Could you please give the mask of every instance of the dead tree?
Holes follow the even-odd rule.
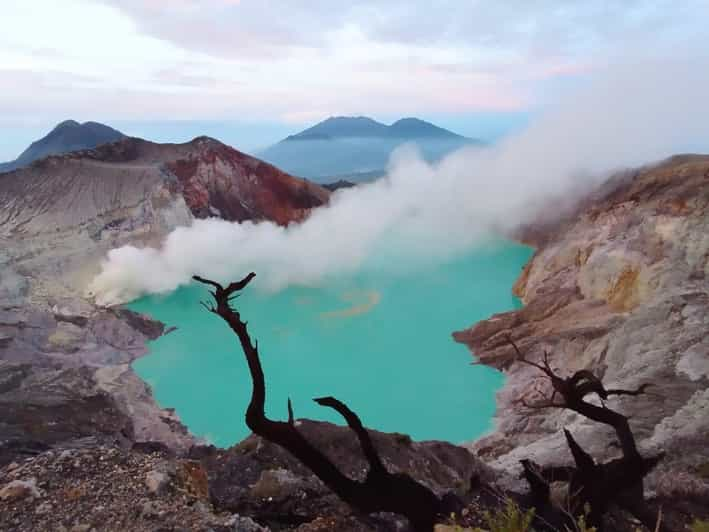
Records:
[[[522,399],[521,404],[530,409],[558,408],[571,410],[593,421],[610,426],[614,429],[622,455],[618,458],[604,463],[598,463],[581,447],[568,430],[563,430],[575,465],[566,467],[542,467],[529,460],[522,460],[524,476],[529,485],[533,501],[540,514],[548,512],[552,506],[549,497],[550,483],[556,481],[568,482],[572,500],[570,509],[572,517],[577,517],[589,509],[588,523],[601,531],[603,526],[603,517],[612,505],[626,510],[651,530],[656,530],[657,513],[650,510],[643,497],[643,478],[662,460],[663,454],[643,458],[639,452],[627,417],[607,406],[605,401],[614,396],[637,396],[644,393],[648,385],[644,384],[634,390],[606,389],[599,378],[589,370],[578,371],[566,379],[555,374],[549,363],[546,351],[541,363],[533,362],[525,357],[511,338],[508,338],[520,362],[532,366],[545,374],[551,383],[552,391],[551,396],[531,405]],[[589,402],[585,399],[593,393],[600,399],[601,406]],[[551,514],[547,520],[555,520]],[[661,525],[659,530],[668,530]]]
[[[247,361],[253,385],[251,397],[246,413],[246,424],[256,434],[282,447],[305,465],[327,486],[344,501],[362,513],[390,512],[405,515],[414,531],[427,532],[433,530],[436,520],[448,510],[449,498],[441,498],[406,474],[388,472],[381,459],[367,431],[356,414],[340,401],[332,397],[315,398],[315,402],[338,412],[358,438],[363,453],[369,465],[368,473],[363,481],[356,481],[342,474],[333,462],[309,442],[297,429],[290,399],[287,404],[288,421],[272,421],[265,414],[266,385],[259,355],[257,342],[252,342],[246,323],[232,306],[233,301],[256,275],[251,273],[240,281],[232,283],[225,287],[214,281],[197,276],[192,278],[215,289],[210,291],[215,303],[201,303],[207,310],[221,317],[238,337]]]

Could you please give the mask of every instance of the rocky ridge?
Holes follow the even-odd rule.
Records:
[[[517,362],[507,337],[514,338],[527,357],[539,359],[546,350],[552,365],[564,376],[580,369],[592,369],[608,387],[628,389],[650,382],[648,393],[639,397],[612,400],[628,417],[643,451],[663,450],[668,454],[646,484],[651,495],[692,499],[709,508],[709,288],[709,156],[676,156],[660,164],[616,177],[559,223],[529,228],[526,239],[538,249],[513,288],[525,305],[519,310],[499,314],[454,334],[455,339],[468,345],[480,362],[503,370],[508,380],[497,396],[497,429],[470,447],[492,466],[509,471],[516,470],[520,458],[532,458],[542,464],[560,464],[571,460],[561,430],[567,426],[586,449],[599,458],[613,456],[618,452],[606,430],[570,412],[555,410],[530,410],[520,405],[520,399],[532,404],[550,392],[548,381],[535,369]]]
[[[201,137],[185,144],[158,144],[134,138],[129,138],[93,149],[45,158],[24,169],[0,175],[0,263],[26,272],[31,280],[30,295],[43,299],[56,295],[76,298],[98,272],[100,261],[110,249],[126,244],[157,246],[170,231],[178,226],[189,225],[192,219],[214,216],[233,221],[254,220],[270,220],[283,225],[304,219],[311,209],[328,201],[329,193],[326,189],[284,173],[274,167],[207,137]]]

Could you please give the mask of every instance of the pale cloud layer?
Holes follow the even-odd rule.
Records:
[[[351,2],[262,0],[7,0],[3,1],[3,32],[0,37],[0,123],[26,123],[64,118],[118,120],[219,119],[286,121],[301,124],[335,114],[403,115],[527,109],[553,100],[568,79],[581,79],[623,54],[665,55],[702,46],[702,32],[709,21],[708,1],[597,1],[571,2],[567,0],[356,0]]]

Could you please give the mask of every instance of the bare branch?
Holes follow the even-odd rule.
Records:
[[[337,411],[345,420],[350,428],[354,431],[358,438],[363,452],[371,467],[370,472],[386,470],[385,469],[367,431],[363,426],[358,416],[342,402],[332,397],[315,398],[314,401],[320,405],[329,407]]]
[[[544,365],[538,364],[529,360],[522,354],[520,350],[516,344],[508,334],[507,339],[514,349],[517,355],[517,359],[518,361],[536,368],[546,374],[551,378],[556,378],[556,376],[551,369],[548,363],[548,354],[545,350],[544,355]]]
[[[210,285],[216,288],[218,292],[219,291],[223,291],[223,287],[218,283],[214,281],[195,275],[194,274],[193,279],[194,280],[204,284]],[[215,295],[215,293],[213,292],[209,292],[213,295]]]
[[[556,403],[551,401],[536,403],[527,403],[525,399],[521,399],[517,402],[524,407],[531,410],[539,410],[553,408],[566,408],[566,404]]]
[[[226,290],[230,294],[234,292],[240,291],[244,289],[251,281],[256,275],[253,271],[246,276],[246,277],[239,281],[230,283]]]
[[[303,437],[295,426],[291,401],[288,401],[288,422],[270,420],[265,413],[266,386],[257,343],[252,341],[247,328],[247,322],[241,319],[240,314],[229,305],[235,294],[245,288],[255,275],[251,273],[239,282],[232,283],[226,288],[211,280],[195,276],[196,281],[215,287],[213,294],[216,304],[215,312],[224,320],[236,335],[246,358],[253,384],[251,397],[246,413],[246,425],[256,434],[284,448],[311,470],[317,477],[343,500],[364,513],[389,512],[405,515],[416,532],[432,532],[436,518],[445,512],[443,500],[426,487],[404,474],[392,474],[387,471],[378,455],[369,435],[356,414],[340,401],[330,397],[316,399],[317,403],[334,409],[344,417],[350,427],[357,435],[364,454],[371,467],[364,481],[356,481],[344,475],[326,456]]]
[[[610,426],[615,430],[623,457],[606,463],[596,464],[592,457],[581,448],[568,430],[563,431],[576,464],[575,472],[569,474],[571,492],[581,508],[588,504],[591,508],[589,523],[601,530],[603,516],[610,504],[623,500],[623,506],[648,526],[646,506],[642,496],[642,484],[644,476],[662,459],[661,455],[645,458],[640,455],[627,417],[607,406],[604,401],[611,396],[637,396],[644,393],[649,385],[643,384],[634,390],[606,389],[599,377],[589,370],[579,370],[566,379],[558,376],[550,366],[548,352],[544,352],[543,362],[539,364],[526,359],[512,339],[508,338],[516,352],[519,361],[538,369],[549,378],[553,391],[550,398],[535,404],[529,404],[522,399],[518,402],[529,409],[558,408],[567,408],[593,421]],[[543,478],[539,472],[525,465],[525,477],[530,486],[533,498],[538,499],[545,491],[538,478]],[[600,398],[602,407],[584,400],[589,394],[595,394]],[[550,516],[549,502],[544,500],[538,508]],[[563,398],[563,405],[554,401],[557,393]]]
[[[591,456],[583,450],[579,444],[575,440],[571,434],[567,429],[564,429],[564,433],[569,447],[571,451],[577,467],[582,473],[590,471],[596,466],[595,462]]]
[[[212,313],[215,313],[215,307],[203,301],[200,301],[200,305],[202,306],[208,311]]]
[[[646,393],[646,389],[652,386],[652,383],[644,383],[634,390],[615,389],[611,389],[605,390],[608,396],[614,395],[618,396],[620,395],[637,396]]]

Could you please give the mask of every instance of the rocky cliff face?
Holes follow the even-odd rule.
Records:
[[[311,208],[327,201],[328,191],[293,177],[209,138],[201,138],[183,145],[160,145],[137,139],[126,139],[94,149],[47,157],[24,169],[0,175],[0,464],[20,455],[81,439],[88,444],[126,444],[137,441],[160,441],[174,450],[185,450],[195,442],[171,412],[157,408],[149,389],[133,372],[129,363],[146,353],[146,341],[163,333],[162,325],[123,309],[100,309],[82,299],[81,295],[107,251],[122,244],[157,244],[175,227],[189,224],[193,218],[216,214],[231,220],[270,220],[283,224],[304,218]]]
[[[312,209],[325,203],[329,195],[329,191],[310,182],[290,176],[273,166],[206,138],[200,138],[194,142],[202,148],[197,153],[167,164],[166,168],[178,178],[186,202],[195,217],[219,216],[224,219],[236,221],[267,219],[283,225],[296,221],[301,221]]]
[[[457,340],[468,345],[482,363],[504,370],[508,381],[498,395],[497,430],[472,446],[477,452],[495,466],[509,470],[518,467],[517,460],[530,457],[547,465],[571,460],[560,430],[567,426],[587,449],[600,458],[616,453],[610,433],[572,413],[558,410],[530,411],[519,404],[520,398],[532,403],[550,389],[548,383],[535,368],[518,363],[506,339],[509,334],[531,359],[548,350],[552,366],[565,376],[578,369],[592,369],[611,388],[634,388],[643,383],[653,384],[645,396],[613,401],[628,416],[643,449],[663,449],[668,454],[647,485],[661,497],[680,493],[709,498],[709,337],[709,156],[676,156],[661,164],[617,177],[563,221],[527,232],[539,248],[514,287],[524,303],[523,309],[496,315],[454,335]]]

